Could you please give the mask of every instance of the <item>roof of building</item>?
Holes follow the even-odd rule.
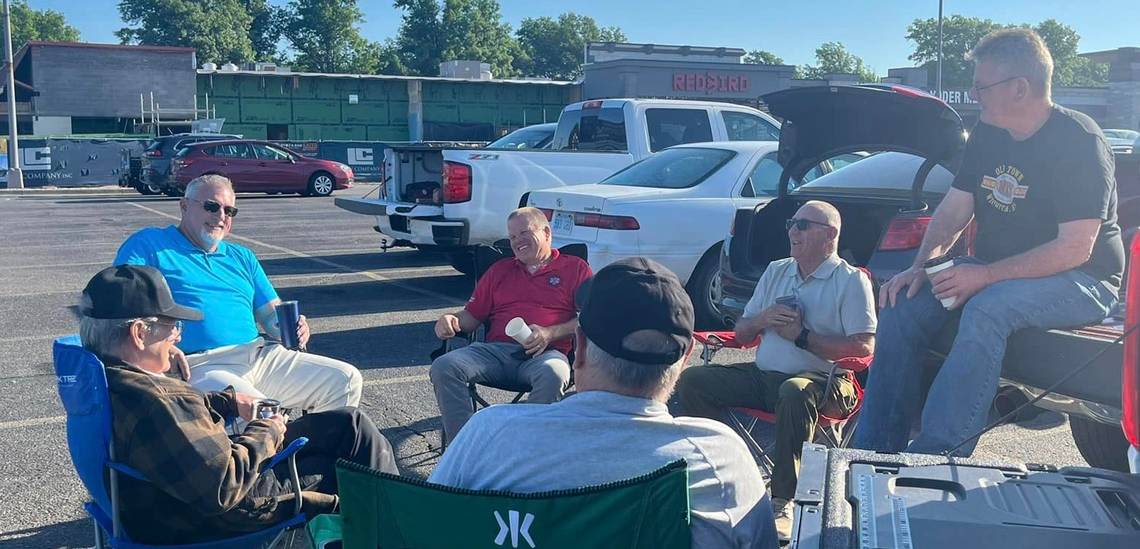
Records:
[[[289,71],[285,72],[244,70],[225,70],[219,69],[198,69],[197,74],[240,75],[280,77],[292,77],[296,76],[378,80],[418,80],[452,82],[481,83],[532,84],[557,85],[561,86],[576,85],[579,82],[569,81],[560,81],[540,79],[494,79],[490,80],[444,77],[408,76],[371,74],[321,73]]]

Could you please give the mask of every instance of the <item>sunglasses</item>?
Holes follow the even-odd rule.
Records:
[[[828,224],[806,219],[791,218],[791,219],[786,220],[786,230],[790,231],[794,227],[799,231],[805,231],[812,225],[817,225],[827,227],[831,227]]]
[[[200,203],[205,211],[211,213],[216,213],[221,209],[228,218],[235,218],[238,213],[238,208],[231,206],[223,206],[219,203],[213,200],[205,200],[189,199],[191,200]]]

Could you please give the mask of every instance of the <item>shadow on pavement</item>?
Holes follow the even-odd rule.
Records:
[[[259,261],[268,275],[273,276],[336,272],[333,268],[314,260],[325,260],[359,270],[379,270],[391,268],[407,268],[449,265],[447,256],[441,253],[404,251],[387,253],[378,250],[358,253],[307,257],[289,257],[266,259]]]
[[[414,311],[444,307],[452,307],[465,300],[472,290],[472,282],[465,277],[458,275],[448,275],[399,280],[401,285],[414,287],[451,297],[456,301],[450,302],[432,296],[410,291],[391,282],[367,281],[279,288],[278,292],[282,300],[298,300],[301,313],[310,318],[359,315],[403,311]]]
[[[79,548],[90,547],[94,545],[94,531],[91,521],[87,519],[81,519],[68,522],[0,533],[0,549],[55,548]]]
[[[362,370],[366,370],[430,364],[429,353],[440,345],[434,334],[434,321],[373,327],[322,333],[313,336],[308,347],[309,352],[342,360],[351,364]]]

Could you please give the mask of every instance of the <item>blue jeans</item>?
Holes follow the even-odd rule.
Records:
[[[1047,277],[998,282],[980,291],[964,305],[955,342],[931,386],[921,418],[921,433],[907,446],[911,426],[919,408],[923,367],[930,343],[955,313],[944,309],[927,285],[910,299],[901,291],[895,306],[880,310],[875,356],[870,371],[854,446],[884,452],[903,451],[932,454],[943,453],[984,427],[998,384],[1007,338],[1014,332],[1025,328],[1059,328],[1085,325],[1104,320],[1117,298],[1115,292],[1083,271],[1071,270]],[[954,453],[969,456],[976,445],[976,438]]]

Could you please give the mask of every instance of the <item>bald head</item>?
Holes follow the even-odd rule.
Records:
[[[832,204],[822,201],[813,200],[805,203],[798,211],[796,215],[797,218],[805,218],[815,221],[825,223],[835,228],[835,238],[837,239],[838,235],[841,230],[841,217],[839,212]]]
[[[800,222],[790,224],[788,234],[792,256],[802,265],[809,265],[817,264],[837,251],[841,223],[840,214],[832,204],[820,201],[808,201],[797,210],[794,219]]]

